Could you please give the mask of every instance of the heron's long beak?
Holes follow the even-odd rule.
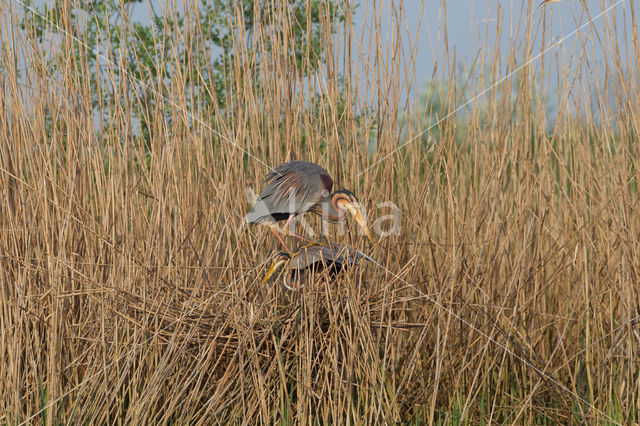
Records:
[[[373,242],[373,240],[369,232],[365,221],[360,211],[360,209],[353,208],[350,212],[354,215],[355,219],[365,232],[366,236],[368,237],[369,241]]]
[[[286,263],[284,260],[277,260],[272,263],[272,264],[266,275],[262,281],[260,285],[262,286],[260,287],[264,286],[265,282],[271,277],[280,266]]]

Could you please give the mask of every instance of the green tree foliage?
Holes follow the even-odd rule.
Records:
[[[333,2],[322,2],[315,0],[291,0],[279,5],[267,0],[201,0],[197,8],[173,13],[159,10],[151,4],[151,18],[149,23],[137,22],[131,19],[132,8],[143,0],[93,0],[89,1],[52,2],[39,8],[28,3],[23,29],[32,33],[41,44],[51,37],[62,39],[70,34],[73,38],[73,49],[62,49],[47,63],[53,76],[65,59],[82,64],[92,70],[110,68],[108,84],[115,88],[123,84],[135,92],[138,100],[133,107],[139,121],[142,135],[148,137],[149,128],[144,111],[157,111],[157,93],[164,95],[164,87],[178,74],[188,83],[184,93],[196,94],[187,98],[187,108],[192,111],[223,111],[228,103],[237,44],[236,35],[239,29],[248,43],[258,25],[274,33],[273,40],[282,39],[275,32],[282,31],[273,18],[275,13],[285,11],[292,24],[287,38],[295,40],[286,53],[305,75],[313,72],[325,62],[324,46],[322,42],[321,15],[327,12],[343,22],[344,16]],[[109,105],[125,102],[112,90],[99,92],[96,71],[84,77],[79,73],[78,78],[89,78],[93,106],[109,123]],[[188,34],[188,38],[176,39],[175,34]],[[171,106],[163,102],[161,109],[166,112]],[[251,84],[261,84],[256,77]]]

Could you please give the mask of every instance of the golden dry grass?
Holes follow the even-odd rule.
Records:
[[[2,29],[0,119],[0,420],[3,424],[40,423],[117,424],[308,423],[621,423],[637,423],[640,402],[639,329],[640,220],[638,216],[640,53],[633,2],[626,2],[625,26],[608,15],[582,30],[561,52],[545,54],[436,127],[431,143],[416,140],[368,171],[360,173],[424,129],[421,115],[437,94],[445,114],[539,54],[532,40],[552,43],[541,18],[515,24],[510,50],[495,52],[490,41],[512,23],[488,22],[471,74],[457,73],[453,51],[441,48],[433,99],[421,105],[415,96],[414,47],[400,22],[390,25],[394,38],[361,37],[350,24],[323,16],[327,63],[316,73],[304,74],[310,62],[294,63],[284,54],[293,22],[281,2],[274,2],[271,18],[249,36],[240,26],[233,34],[236,53],[228,81],[229,101],[225,109],[190,107],[199,94],[185,91],[187,75],[174,74],[170,81],[150,81],[145,94],[155,100],[158,109],[144,111],[152,130],[148,145],[140,143],[132,119],[142,102],[129,77],[103,60],[101,69],[90,69],[83,59],[82,32],[40,45],[25,31],[18,31],[19,7],[10,2],[0,7],[0,22],[14,21]],[[267,229],[239,226],[249,206],[244,190],[259,190],[266,168],[293,159],[305,159],[326,166],[339,184],[354,191],[369,209],[370,222],[389,211],[376,209],[377,202],[393,201],[401,211],[400,235],[386,236],[370,246],[350,224],[348,236],[339,237],[374,257],[380,265],[364,265],[360,286],[349,273],[330,285],[317,283],[296,294],[258,286],[276,245]],[[91,98],[108,93],[119,99],[106,110],[111,122],[98,133]],[[556,95],[561,108],[557,118],[546,114],[550,75],[558,75]],[[381,7],[363,3],[361,10],[374,35],[381,27]],[[193,58],[199,50],[197,22],[166,40],[192,40]],[[53,48],[62,52],[58,73],[51,76],[41,57]],[[122,65],[126,59],[109,46],[100,46],[109,60]],[[100,93],[91,94],[87,80],[93,75],[101,81]],[[589,68],[593,52],[603,55],[603,67]],[[24,57],[29,71],[18,77],[18,57]],[[630,45],[620,41],[616,31],[632,34]],[[414,93],[406,102],[400,92],[409,85]],[[164,60],[178,62],[171,49]]]

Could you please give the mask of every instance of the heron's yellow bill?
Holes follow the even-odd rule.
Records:
[[[287,262],[281,259],[276,259],[272,264],[266,275],[262,281],[260,285],[263,286],[266,282],[276,271],[279,267],[285,263]]]
[[[373,242],[373,240],[369,232],[365,221],[359,209],[353,212],[355,219],[365,232],[366,236],[368,237],[369,241]]]

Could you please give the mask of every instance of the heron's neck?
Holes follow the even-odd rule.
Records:
[[[333,202],[334,193],[329,196],[324,198],[317,203],[312,210],[315,213],[319,215],[324,219],[333,222],[337,222],[343,220],[345,216],[346,211],[336,208]]]

